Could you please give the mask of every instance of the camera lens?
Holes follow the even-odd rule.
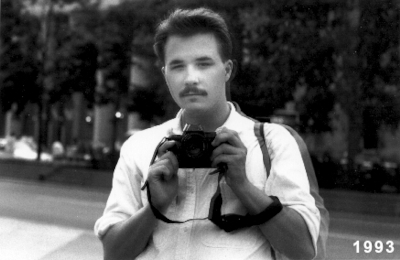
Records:
[[[206,149],[206,145],[204,141],[204,136],[198,133],[190,133],[184,136],[186,137],[182,141],[183,146],[187,156],[194,159],[201,158],[203,154]]]

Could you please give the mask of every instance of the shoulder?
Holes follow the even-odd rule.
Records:
[[[264,133],[267,140],[278,139],[286,139],[292,137],[292,136],[288,130],[283,126],[278,124],[272,123],[264,123]]]
[[[297,154],[298,149],[299,150],[297,142],[291,133],[286,127],[278,124],[272,123],[264,123],[264,134],[268,149],[272,157],[284,154],[293,154],[293,153]]]

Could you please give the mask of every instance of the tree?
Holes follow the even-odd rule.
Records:
[[[337,64],[336,70],[337,74],[335,95],[349,118],[348,145],[349,166],[353,166],[355,155],[362,149],[363,140],[365,148],[378,148],[377,131],[383,124],[397,129],[400,117],[398,94],[400,79],[398,70],[399,56],[398,48],[399,44],[400,16],[399,7],[394,1],[384,0],[386,1],[353,3],[336,12],[336,26],[334,32],[336,49],[335,53]]]
[[[292,0],[280,1],[260,1],[254,0],[252,4],[240,11],[240,20],[242,27],[243,57],[241,61],[241,69],[238,76],[238,84],[233,95],[252,116],[267,116],[272,114],[276,109],[284,107],[285,103],[294,99],[293,94],[299,86],[307,89],[306,94],[300,102],[299,108],[302,131],[322,132],[330,130],[328,117],[334,103],[334,97],[331,91],[331,87],[335,73],[334,66],[334,47],[329,31],[329,14],[332,4],[312,1],[304,1],[300,3]]]
[[[117,96],[128,94],[127,110],[130,112],[138,112],[141,116],[142,120],[149,122],[156,121],[160,118],[171,117],[171,104],[162,75],[152,48],[153,42],[154,30],[158,21],[167,11],[170,5],[167,1],[163,4],[158,1],[127,1],[117,6],[112,7],[103,14],[105,26],[101,27],[99,31],[100,53],[102,60],[100,66],[104,72],[104,82],[120,80],[118,86],[115,91],[105,85],[102,92],[98,97],[98,102],[116,102],[113,98],[115,92]],[[147,60],[148,67],[142,69],[147,79],[147,85],[143,86],[131,86],[129,82],[131,65],[134,65],[136,56]]]
[[[38,68],[38,61],[36,53],[31,50],[37,49],[37,41],[36,36],[39,30],[39,25],[35,19],[30,14],[22,13],[22,7],[19,2],[8,0],[3,0],[1,12],[2,19],[1,30],[2,47],[0,75],[1,85],[0,93],[1,103],[1,108],[4,112],[10,110],[13,104],[17,104],[17,114],[23,110],[26,104],[30,102],[34,103],[38,101],[39,97],[39,83],[37,80],[39,71]]]

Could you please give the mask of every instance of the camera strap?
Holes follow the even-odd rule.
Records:
[[[207,218],[202,218],[190,219],[182,221],[172,220],[168,218],[155,208],[151,201],[151,195],[149,183],[147,180],[141,189],[147,188],[147,195],[149,204],[153,213],[156,218],[166,223],[173,224],[180,224],[196,220],[209,220],[217,226],[227,232],[232,232],[232,231],[256,225],[260,225],[268,221],[280,212],[283,207],[278,198],[274,196],[269,197],[274,201],[263,211],[256,215],[252,215],[248,214],[243,216],[235,214],[228,214],[222,215],[221,210],[223,202],[220,185],[221,180],[226,170],[226,167],[224,167],[218,171],[218,183],[216,191],[211,200],[210,205],[209,214]],[[151,163],[154,163],[158,149],[167,139],[163,139],[157,147],[153,156]]]
[[[208,218],[196,219],[190,219],[183,221],[172,220],[168,218],[155,208],[151,201],[151,194],[150,189],[149,182],[146,180],[144,184],[141,188],[141,190],[147,189],[147,195],[149,204],[152,211],[155,217],[160,220],[166,223],[173,224],[180,224],[188,222],[194,220],[205,220]],[[157,156],[158,151],[162,144],[164,144],[169,139],[164,137],[159,143],[156,148],[153,154],[150,164],[151,165],[154,163]]]
[[[152,211],[155,217],[160,220],[166,223],[171,224],[180,224],[195,220],[207,220],[207,218],[191,219],[190,219],[183,221],[172,220],[168,218],[159,211],[158,210],[158,209],[154,207],[151,201],[151,194],[149,184],[150,183],[146,182],[147,194],[149,204]]]
[[[208,219],[220,228],[227,232],[230,232],[244,228],[249,227],[256,225],[260,225],[266,222],[272,218],[276,215],[281,211],[283,207],[278,198],[274,196],[269,196],[273,201],[265,210],[260,213],[256,215],[252,215],[248,214],[247,215],[229,214],[222,215],[221,211],[223,200],[222,202],[222,197],[220,185],[220,181],[223,175],[224,174],[219,174],[218,181],[218,186],[216,192],[211,200],[210,206],[209,215]]]

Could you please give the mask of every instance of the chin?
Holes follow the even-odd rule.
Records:
[[[181,108],[184,109],[189,112],[195,112],[206,111],[210,109],[211,108],[209,104],[202,102],[183,102]]]

